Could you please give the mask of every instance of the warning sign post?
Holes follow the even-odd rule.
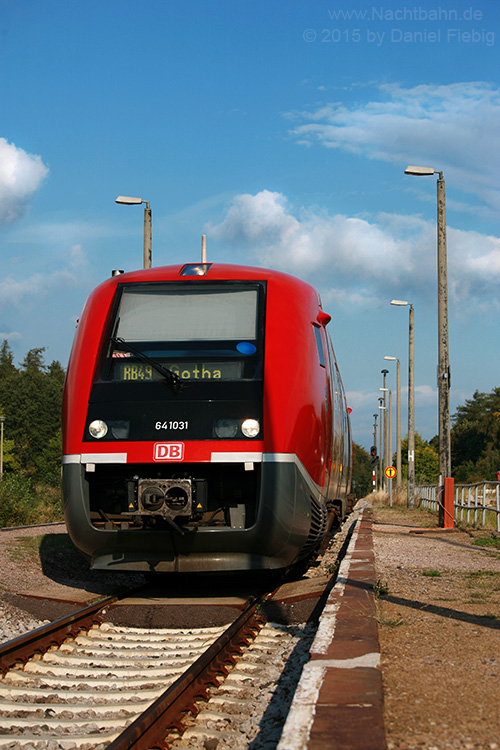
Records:
[[[396,468],[392,466],[388,466],[385,470],[385,476],[390,480],[389,483],[390,506],[391,508],[392,506],[392,480],[396,477],[397,473],[397,472]]]

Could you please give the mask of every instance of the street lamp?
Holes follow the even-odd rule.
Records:
[[[385,407],[383,404],[384,400],[381,396],[378,400],[379,400],[380,421],[379,426],[379,442],[380,446],[379,467],[379,489],[383,489],[383,478],[384,474],[383,470],[384,456],[383,458],[384,446],[383,419]]]
[[[390,431],[390,418],[388,422],[386,413],[384,416],[384,444],[383,448],[384,452],[384,469],[390,464],[390,453],[388,448],[387,433],[389,428]],[[390,391],[387,387],[382,387],[378,389],[383,393],[384,407],[387,413],[387,399],[386,394],[390,395]]]
[[[408,377],[408,471],[407,494],[407,508],[414,508],[415,480],[415,462],[414,464],[415,442],[414,409],[414,314],[413,305],[407,301],[397,300],[392,300],[390,304],[397,306],[409,306],[409,354]]]
[[[375,493],[377,481],[377,473],[376,469],[377,457],[377,421],[379,414],[373,414],[374,420],[374,426],[373,445],[374,453],[372,462],[373,470],[372,476],[373,490]]]
[[[396,480],[396,486],[398,490],[401,488],[401,397],[400,374],[400,361],[398,358],[391,356],[384,356],[384,360],[397,362],[396,402],[396,467],[397,471]]]
[[[450,368],[449,361],[447,267],[446,228],[445,184],[442,171],[427,167],[409,166],[405,169],[405,174],[421,176],[425,176],[437,174],[437,263],[438,285],[438,373],[439,449],[439,464],[440,486],[444,485],[444,479],[451,476],[450,404]]]
[[[144,255],[143,268],[147,269],[152,267],[152,247],[151,210],[149,201],[139,198],[123,196],[118,196],[115,200],[116,203],[126,205],[138,205],[143,203],[145,204],[144,215]]]

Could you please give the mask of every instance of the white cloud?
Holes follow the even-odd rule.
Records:
[[[346,397],[349,405],[354,411],[358,410],[360,411],[371,407],[371,405],[376,404],[381,395],[379,391],[368,390],[364,391],[352,391],[346,390]],[[425,385],[415,385],[415,398],[417,406],[434,406],[437,402],[437,386]],[[403,385],[401,389],[402,404],[405,409],[407,405],[407,397],[408,389]],[[395,409],[395,393],[393,393],[393,409]]]
[[[30,154],[10,143],[4,138],[0,138],[0,225],[10,223],[18,219],[25,213],[32,198],[39,189],[49,170],[43,163],[40,156]]]
[[[69,221],[65,222],[56,222],[30,223],[16,229],[15,233],[10,238],[11,244],[34,244],[40,246],[44,245],[48,247],[61,246],[65,249],[70,245],[75,245],[85,240],[91,241],[96,239],[125,236],[128,231],[122,227],[105,224],[91,223],[83,221]]]
[[[39,301],[40,296],[46,296],[61,289],[66,289],[71,286],[75,286],[78,277],[67,270],[62,270],[53,272],[48,274],[36,273],[28,277],[17,280],[11,276],[0,282],[0,298],[2,307],[8,307],[13,305],[28,304],[32,304],[35,300]]]
[[[12,331],[8,332],[4,331],[0,331],[0,341],[8,340],[10,342],[23,339],[22,338],[22,334],[20,332],[16,331]]]
[[[496,164],[491,155],[496,153],[500,126],[500,90],[492,85],[482,82],[469,82],[446,85],[422,85],[408,89],[395,85],[378,86],[379,98],[350,108],[340,103],[328,103],[310,111],[287,113],[299,124],[290,132],[300,143],[310,145],[317,143],[332,149],[341,149],[367,157],[395,164],[419,163],[439,169],[465,191],[478,196],[487,204],[500,209],[500,192],[498,185]]]
[[[397,296],[401,293],[434,298],[436,282],[436,223],[413,216],[381,213],[371,219],[336,215],[305,208],[291,209],[284,194],[264,190],[254,195],[246,194],[236,196],[223,221],[217,226],[209,225],[206,231],[211,237],[236,249],[244,250],[247,258],[253,256],[259,264],[280,268],[310,279],[321,288],[325,303],[330,300],[346,307],[354,303],[372,310],[375,300],[386,300],[388,295]],[[450,297],[458,301],[473,300],[479,305],[491,303],[498,305],[497,291],[500,280],[500,238],[448,228],[448,266]]]
[[[437,403],[437,387],[432,387],[428,385],[415,385],[415,398],[417,406],[433,405]],[[407,389],[402,389],[406,390],[407,393]]]
[[[43,272],[35,272],[28,276],[17,277],[11,273],[0,281],[0,310],[8,311],[10,308],[18,306],[31,307],[38,305],[41,300],[53,294],[60,294],[74,288],[89,284],[89,263],[85,252],[81,245],[74,245],[69,248],[61,262],[61,267],[51,271]]]

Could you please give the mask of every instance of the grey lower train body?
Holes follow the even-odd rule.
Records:
[[[130,528],[97,528],[91,520],[89,486],[85,465],[78,462],[63,463],[63,489],[65,520],[72,541],[90,560],[93,569],[139,572],[182,573],[257,571],[286,569],[299,561],[306,559],[317,549],[327,531],[328,515],[326,504],[318,486],[313,482],[298,459],[274,460],[270,457],[261,464],[256,497],[255,517],[248,528],[241,528],[237,513],[231,526],[223,527],[142,529]],[[201,474],[204,464],[199,464]]]

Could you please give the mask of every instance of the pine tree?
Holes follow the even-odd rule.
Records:
[[[4,340],[0,349],[0,381],[4,378],[14,375],[17,371],[13,361],[13,354],[11,350],[7,340]]]

